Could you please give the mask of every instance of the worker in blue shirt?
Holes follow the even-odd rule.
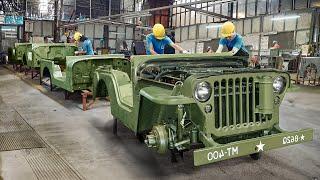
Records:
[[[77,54],[94,55],[93,47],[91,41],[92,40],[90,40],[79,32],[75,32],[74,36],[74,40],[77,42],[82,42],[82,50],[77,52]]]
[[[170,45],[172,47],[176,50],[183,53],[187,53],[189,52],[183,49],[179,46],[174,43],[165,33],[165,29],[163,25],[161,24],[155,24],[152,30],[154,32],[148,35],[147,34],[146,41],[147,45],[146,46],[146,54],[149,55],[164,54],[164,50],[166,46],[166,45]]]
[[[242,36],[236,33],[235,32],[235,27],[233,23],[228,21],[224,23],[221,28],[221,35],[222,37],[219,42],[219,46],[216,52],[217,53],[221,53],[223,49],[224,46],[226,46],[229,52],[231,52],[232,55],[237,56],[249,56],[249,54],[245,47],[244,46],[244,42]]]

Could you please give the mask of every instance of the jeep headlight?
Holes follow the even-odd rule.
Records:
[[[27,56],[27,60],[30,61],[32,61],[32,52],[28,52]]]
[[[273,86],[274,92],[278,93],[282,93],[286,85],[286,80],[281,76],[279,76],[275,78],[273,82]]]
[[[212,89],[211,88],[210,84],[207,82],[201,82],[197,84],[194,92],[194,96],[196,99],[197,100],[201,102],[205,102],[206,101],[210,98]]]

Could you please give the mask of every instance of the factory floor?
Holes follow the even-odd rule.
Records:
[[[109,103],[103,100],[98,101],[91,110],[82,111],[80,97],[72,94],[71,100],[64,100],[64,94],[62,90],[57,89],[51,92],[45,87],[39,85],[38,80],[33,80],[22,73],[14,73],[7,67],[0,66],[0,169],[2,178],[6,180],[61,179],[86,179],[90,180],[113,179],[221,179],[297,179],[320,180],[320,87],[305,87],[295,88],[295,92],[289,92],[281,106],[281,121],[280,126],[285,129],[292,130],[308,127],[315,128],[314,141],[265,152],[260,160],[255,161],[246,156],[199,167],[193,167],[192,152],[186,153],[184,159],[175,164],[171,163],[169,154],[160,155],[140,143],[133,133],[119,124],[118,137],[112,134],[112,118]]]

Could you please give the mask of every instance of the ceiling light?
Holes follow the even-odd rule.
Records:
[[[215,25],[210,25],[206,26],[207,29],[216,28],[221,28],[222,26],[222,24],[213,24]]]
[[[126,18],[129,17],[137,16],[141,16],[152,15],[148,12],[144,12],[146,13],[134,13],[126,14],[120,17]]]
[[[148,13],[146,14],[135,15],[129,16],[124,16],[121,18],[125,19],[128,19],[142,17],[146,17],[151,16],[153,15]]]
[[[121,35],[125,35],[125,33],[115,32],[109,32],[112,34]]]
[[[271,18],[272,21],[286,20],[289,19],[296,19],[301,17],[298,15],[293,15],[291,16],[282,16]]]

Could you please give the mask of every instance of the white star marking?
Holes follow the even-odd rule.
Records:
[[[266,144],[262,144],[261,140],[260,143],[257,145],[255,146],[259,149],[257,149],[258,153],[260,150],[263,151],[265,150],[263,149],[265,145]]]
[[[301,138],[301,141],[304,141],[305,136],[302,134],[300,138]]]

